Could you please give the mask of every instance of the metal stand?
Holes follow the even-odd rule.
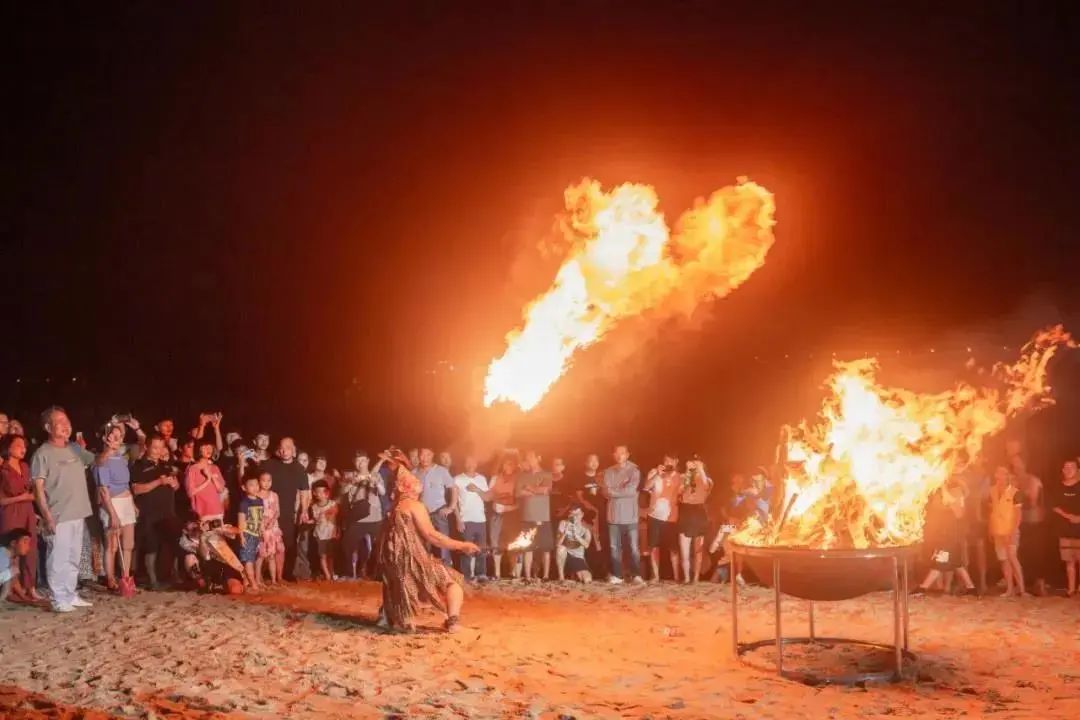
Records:
[[[780,676],[811,685],[833,684],[852,685],[867,682],[896,682],[902,679],[904,671],[904,661],[914,661],[916,657],[909,649],[908,576],[908,556],[892,557],[893,645],[833,637],[817,637],[815,631],[814,602],[808,599],[809,635],[784,638],[782,630],[782,615],[780,558],[773,558],[772,566],[775,613],[775,638],[740,644],[738,637],[738,585],[734,569],[738,555],[737,549],[731,556],[731,574],[732,637],[735,656],[744,663],[746,653],[775,643],[777,656],[776,669]],[[893,652],[893,667],[889,670],[834,676],[784,669],[783,651],[784,645],[834,645],[838,644],[860,646],[868,649],[887,650]]]

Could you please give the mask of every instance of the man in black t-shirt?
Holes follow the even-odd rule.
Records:
[[[132,465],[131,485],[138,514],[135,536],[137,552],[136,559],[142,556],[152,589],[161,589],[157,573],[159,553],[164,555],[163,566],[168,571],[172,566],[179,535],[179,529],[175,509],[175,494],[179,487],[178,468],[169,459],[170,454],[164,439],[160,436],[154,436],[149,440],[145,455]]]
[[[609,555],[607,545],[608,532],[607,527],[607,499],[600,490],[602,483],[602,474],[598,455],[592,453],[586,457],[584,471],[569,476],[561,482],[566,483],[563,491],[570,500],[579,503],[584,511],[584,521],[591,531],[593,541],[587,551],[588,566],[593,570],[594,577],[604,577],[607,573]]]
[[[1080,573],[1080,479],[1077,460],[1069,460],[1064,463],[1062,470],[1062,480],[1055,493],[1052,508],[1056,521],[1060,558],[1065,563],[1067,579],[1067,594],[1071,597],[1077,593]]]
[[[273,483],[272,488],[278,495],[280,502],[280,512],[279,525],[281,529],[286,552],[284,571],[287,580],[311,579],[310,558],[297,555],[297,519],[308,519],[311,496],[307,473],[303,467],[296,459],[296,448],[293,439],[289,437],[282,437],[275,457],[265,462],[264,467],[271,475]]]

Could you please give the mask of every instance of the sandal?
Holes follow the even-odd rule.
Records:
[[[113,578],[106,577],[106,588],[110,591],[114,592],[119,590],[119,586],[117,581]]]
[[[451,633],[457,632],[460,627],[460,617],[455,615],[453,616],[448,616],[444,624],[444,628],[446,632]]]

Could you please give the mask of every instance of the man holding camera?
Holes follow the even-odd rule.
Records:
[[[652,582],[659,582],[661,575],[660,559],[662,551],[667,553],[670,560],[673,579],[678,583],[679,575],[679,564],[677,529],[679,495],[682,488],[682,477],[678,471],[678,459],[673,453],[664,456],[663,463],[649,471],[645,489],[650,495],[650,502],[648,518],[648,530],[651,566],[652,566]]]
[[[386,494],[386,484],[378,470],[383,461],[373,470],[368,469],[370,460],[367,453],[361,450],[356,452],[354,459],[354,471],[346,472],[339,502],[341,508],[342,528],[342,546],[345,559],[350,563],[354,580],[365,573],[375,547],[375,542],[381,529],[384,517],[382,501]]]
[[[171,575],[174,556],[173,550],[179,538],[179,530],[175,509],[175,494],[179,486],[179,468],[170,462],[168,448],[163,437],[156,435],[149,439],[145,453],[132,467],[131,487],[138,513],[135,531],[136,559],[142,556],[151,587],[156,590],[162,587],[157,574],[159,553],[164,552],[164,566]]]

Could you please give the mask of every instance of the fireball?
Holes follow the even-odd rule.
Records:
[[[550,288],[525,308],[523,325],[506,335],[506,352],[491,363],[486,376],[484,403],[510,402],[527,411],[536,406],[556,381],[566,372],[576,352],[597,342],[624,318],[646,315],[657,318],[690,313],[701,302],[729,294],[762,265],[773,242],[774,198],[764,187],[744,179],[699,201],[680,217],[673,236],[658,208],[658,197],[651,186],[626,183],[606,192],[595,180],[586,179],[565,191],[567,212],[563,224],[570,249]]]

